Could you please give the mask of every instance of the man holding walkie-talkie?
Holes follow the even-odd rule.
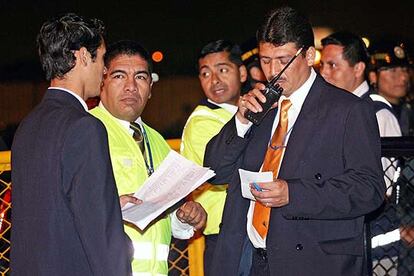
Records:
[[[385,189],[380,160],[380,139],[374,111],[367,102],[324,81],[312,68],[315,56],[313,29],[307,19],[292,8],[284,7],[271,12],[257,33],[261,66],[269,82],[267,85],[259,84],[240,99],[236,115],[207,146],[204,164],[216,171],[216,177],[210,181],[215,184],[229,183],[222,224],[211,268],[211,275],[364,275],[363,227],[364,215],[378,208],[384,199]],[[256,200],[242,198],[238,168],[255,172],[272,171],[274,181],[257,183],[256,188],[252,184],[251,192]],[[269,100],[274,100],[275,104],[269,105]]]

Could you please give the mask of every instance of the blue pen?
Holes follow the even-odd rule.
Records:
[[[252,183],[254,187],[257,191],[262,192],[263,191],[261,187],[255,182],[252,182]]]

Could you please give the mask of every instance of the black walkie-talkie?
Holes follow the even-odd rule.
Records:
[[[261,91],[266,98],[266,103],[259,102],[262,107],[262,111],[255,113],[248,109],[245,113],[245,117],[250,121],[256,125],[259,125],[265,116],[270,110],[271,106],[277,101],[278,101],[282,94],[283,89],[280,85],[276,83],[282,74],[295,59],[302,51],[304,47],[302,46],[286,65],[278,74],[267,83],[265,89]]]

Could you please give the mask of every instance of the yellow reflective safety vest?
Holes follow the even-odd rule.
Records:
[[[185,157],[200,165],[203,165],[204,154],[206,146],[212,137],[216,135],[227,122],[233,117],[232,113],[207,101],[205,104],[197,106],[188,119],[184,128],[182,138],[180,149],[180,153]],[[218,234],[225,202],[227,185],[218,185],[204,184],[192,193],[193,199],[201,204],[208,214],[206,226],[203,232],[205,235]]]
[[[113,170],[119,195],[135,193],[148,177],[144,158],[136,142],[126,128],[104,108],[96,107],[89,112],[102,121],[106,128],[108,135],[109,148]],[[132,262],[132,269],[135,275],[168,275],[168,259],[169,247],[171,240],[171,221],[169,216],[165,216],[149,226],[144,232],[130,224],[124,223],[124,229],[134,244],[134,258]],[[169,146],[159,133],[145,124],[143,124],[144,131],[148,139],[153,161],[154,169],[156,169],[168,154],[170,150]],[[148,154],[148,148],[145,153]]]

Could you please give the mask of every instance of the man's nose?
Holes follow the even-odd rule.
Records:
[[[271,81],[269,80],[275,77],[275,76],[279,74],[279,73],[282,69],[282,67],[279,61],[275,60],[272,60],[270,64],[270,74],[271,78],[268,80]]]
[[[137,87],[136,82],[134,78],[127,78],[126,81],[125,86],[125,90],[129,92],[133,92],[137,91]]]
[[[212,75],[212,80],[213,84],[217,84],[221,82],[221,80],[218,74],[214,73]]]

